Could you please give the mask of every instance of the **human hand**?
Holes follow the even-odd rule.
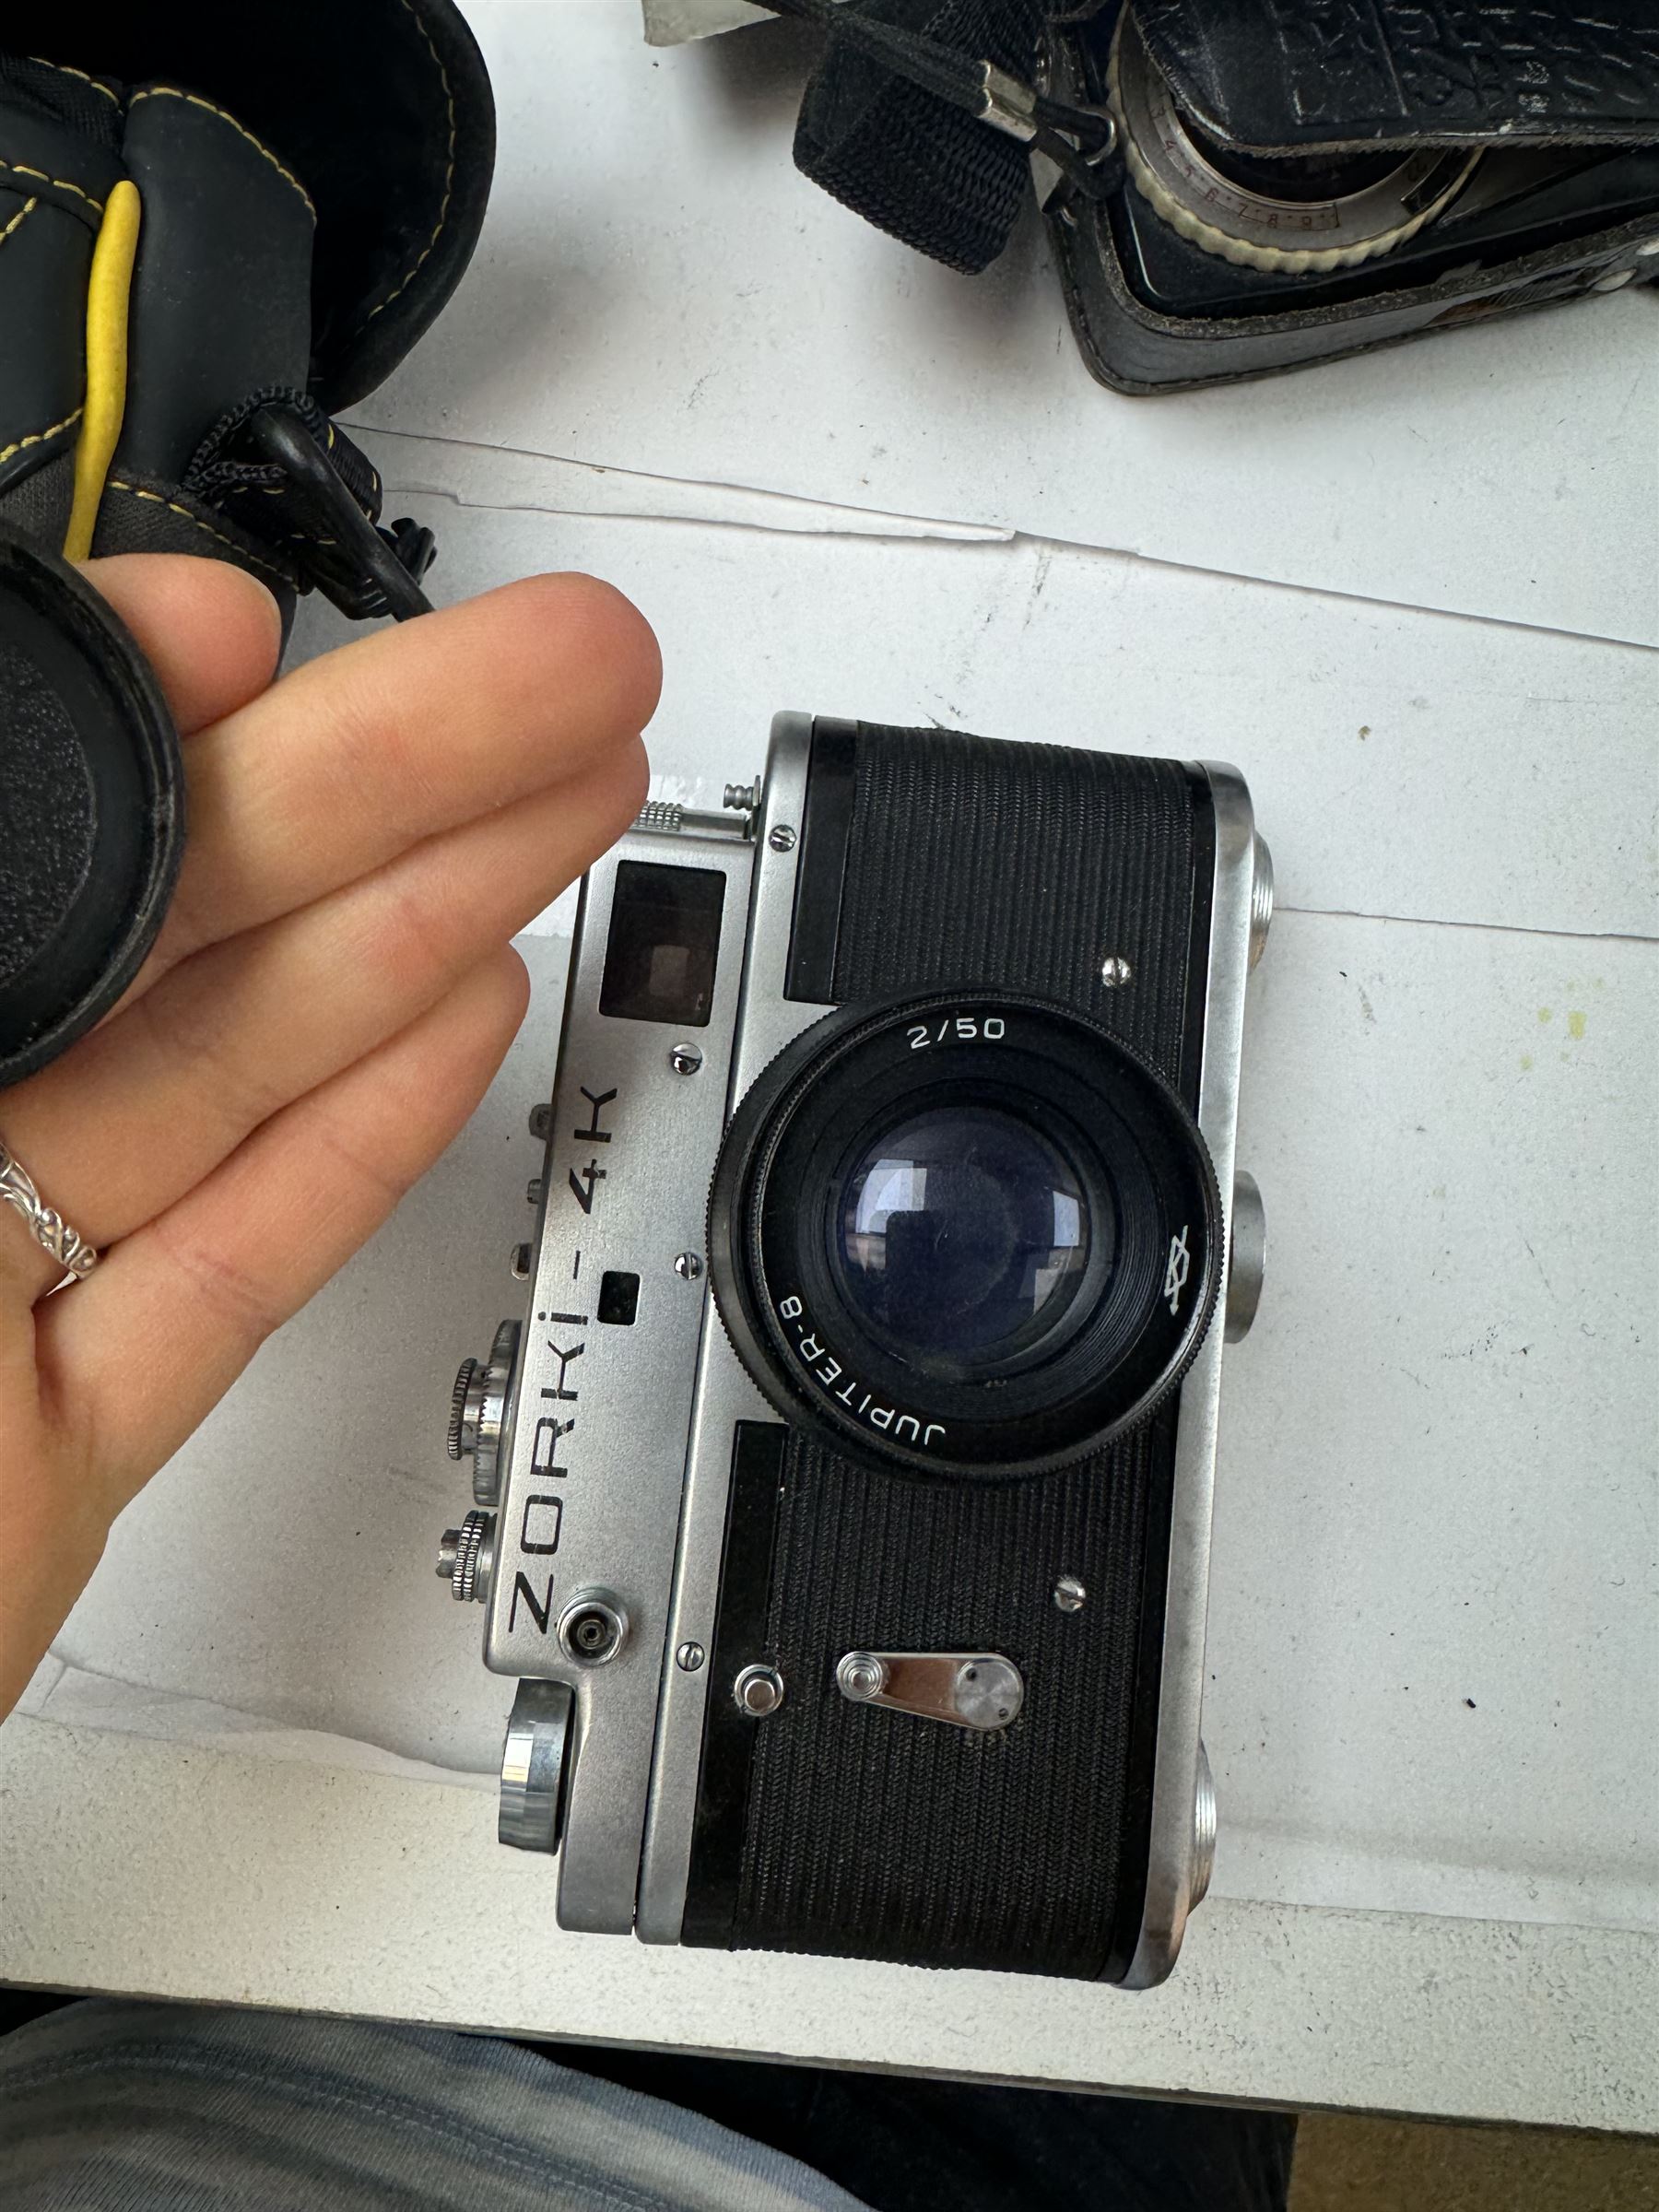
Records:
[[[113,1519],[210,1410],[258,1348],[362,1244],[456,1133],[487,1088],[525,1009],[528,979],[508,941],[617,838],[644,802],[648,776],[640,733],[655,707],[661,669],[651,629],[619,594],[581,576],[536,578],[349,644],[272,684],[279,627],[269,594],[243,573],[210,560],[147,555],[91,562],[87,572],[135,633],[169,696],[184,741],[190,836],[175,899],[149,960],[115,1012],[60,1059],[0,1096],[0,1131],[49,1204],[105,1256],[90,1277],[49,1297],[61,1274],[13,1209],[0,1206],[0,1502],[12,1560],[0,1596],[0,1715],[9,1711],[96,1565]]]

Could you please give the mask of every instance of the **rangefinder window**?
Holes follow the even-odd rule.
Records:
[[[725,883],[723,873],[625,861],[618,868],[599,1008],[604,1016],[690,1027],[707,1027],[712,1004]]]

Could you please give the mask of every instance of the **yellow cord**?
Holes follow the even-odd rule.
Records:
[[[66,559],[82,561],[90,555],[98,514],[123,425],[127,384],[129,302],[141,221],[141,198],[134,183],[123,180],[111,191],[92,254],[87,306],[85,410],[76,451],[74,500],[64,548]]]

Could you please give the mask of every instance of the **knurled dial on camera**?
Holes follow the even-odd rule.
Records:
[[[1107,86],[1129,178],[1164,222],[1199,249],[1238,265],[1291,275],[1328,273],[1363,264],[1400,246],[1440,212],[1464,186],[1479,158],[1478,151],[1442,147],[1347,148],[1280,157],[1225,146],[1202,130],[1181,108],[1129,11],[1124,10],[1113,39]]]
[[[498,1327],[488,1361],[464,1360],[457,1371],[452,1392],[445,1444],[451,1460],[472,1457],[472,1493],[479,1507],[499,1503],[500,1481],[500,1453],[516,1364],[522,1324],[510,1319]]]

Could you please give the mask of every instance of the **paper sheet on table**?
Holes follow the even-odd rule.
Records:
[[[643,0],[642,18],[647,41],[653,46],[666,46],[706,37],[770,18],[763,10],[747,4],[747,0]]]
[[[814,42],[794,25],[767,25],[665,51],[647,49],[632,0],[468,0],[500,100],[500,157],[480,254],[442,319],[357,418],[394,429],[917,516],[942,516],[1345,593],[1629,640],[1659,638],[1659,293],[1641,289],[1244,386],[1131,401],[1096,387],[1078,359],[1035,215],[983,278],[958,277],[872,229],[795,173],[789,159],[794,114]]]
[[[190,1745],[210,1751],[234,1749],[284,1760],[379,1773],[404,1779],[484,1789],[493,1786],[494,1777],[485,1772],[470,1773],[401,1756],[376,1744],[325,1729],[291,1726],[259,1711],[234,1707],[173,1688],[134,1682],[75,1665],[52,1653],[41,1663],[15,1710],[20,1714],[59,1725]]]
[[[394,507],[432,524],[440,545],[429,588],[445,603],[547,568],[590,568],[629,594],[651,619],[664,649],[664,694],[648,738],[658,796],[718,806],[724,782],[759,772],[769,719],[780,708],[1234,762],[1247,774],[1276,861],[1284,906],[1595,935],[1659,933],[1659,777],[1653,765],[1659,659],[1642,648],[1463,620],[1071,547],[841,534],[841,511],[725,491],[718,527],[688,522],[671,484],[491,453],[481,469],[465,449],[436,441],[369,436]],[[314,651],[347,630],[314,604],[301,616],[299,643]],[[664,520],[629,520],[658,502]],[[550,926],[571,927],[570,904]]]

